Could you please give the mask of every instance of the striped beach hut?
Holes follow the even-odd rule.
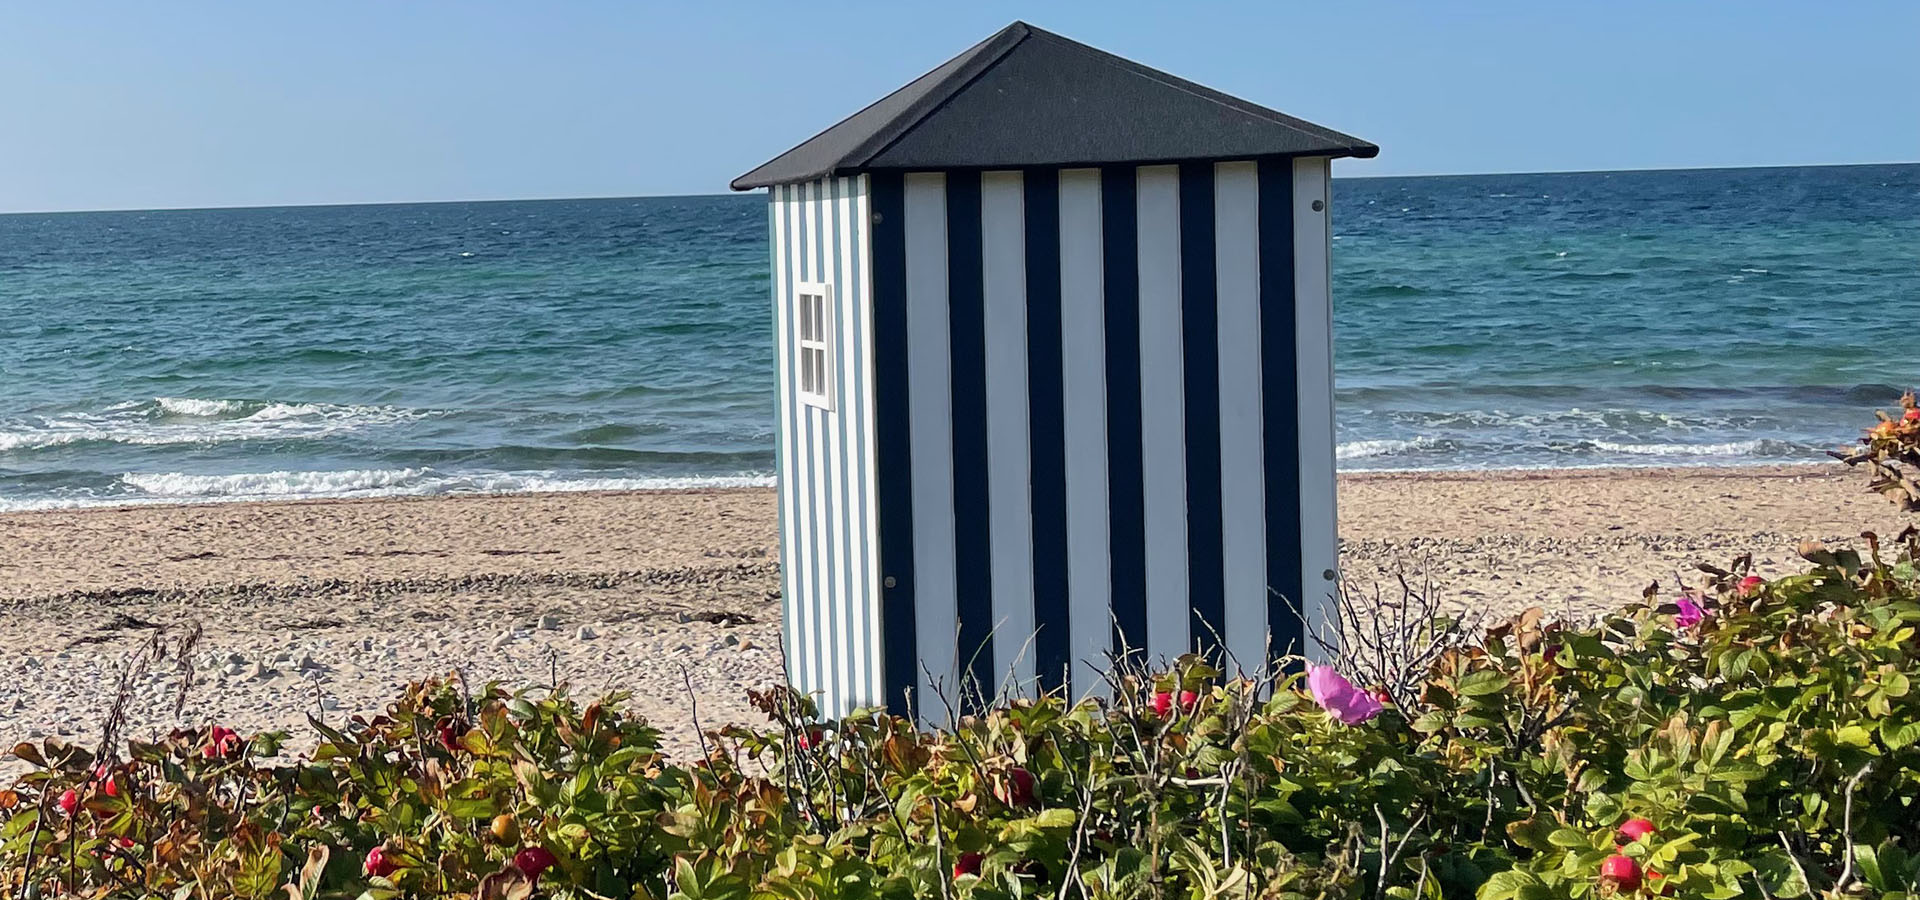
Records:
[[[1109,654],[1126,649],[1158,660],[1201,649],[1254,670],[1270,651],[1301,650],[1301,619],[1329,600],[1336,567],[1328,196],[1330,159],[1375,156],[1375,146],[1018,22],[732,183],[736,190],[768,189],[779,375],[778,472],[787,677],[830,717],[873,704],[937,721],[965,678],[987,693],[1095,689]]]

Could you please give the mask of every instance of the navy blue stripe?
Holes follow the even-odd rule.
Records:
[[[1295,280],[1292,160],[1262,160],[1258,165],[1259,263],[1263,440],[1269,622],[1273,651],[1280,654],[1305,652],[1302,610],[1303,591],[1299,487],[1298,364],[1295,331]]]
[[[990,639],[993,626],[988,482],[986,386],[981,205],[981,174],[975,171],[947,175],[947,220],[955,538],[956,594],[959,621],[958,654],[969,686],[990,698],[997,685]]]
[[[1215,244],[1215,199],[1214,166],[1210,163],[1184,163],[1179,170],[1179,226],[1180,230],[1184,424],[1188,543],[1189,600],[1193,618],[1190,629],[1194,641],[1207,653],[1214,653],[1226,632],[1222,503],[1217,290]]]
[[[1025,246],[1031,500],[1036,674],[1042,691],[1065,688],[1071,654],[1066,534],[1067,524],[1059,212],[1059,171],[1038,169],[1024,174]]]
[[[882,581],[881,624],[883,643],[882,698],[892,714],[911,716],[916,710],[906,700],[918,674],[914,565],[908,337],[903,175],[895,171],[870,174],[873,338],[874,344],[876,478],[879,519],[876,525]]]
[[[1115,166],[1102,168],[1103,263],[1111,585],[1116,654],[1124,649],[1144,654],[1147,644],[1144,499],[1142,444],[1138,248],[1137,169]]]

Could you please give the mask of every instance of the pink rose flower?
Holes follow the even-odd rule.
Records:
[[[1674,621],[1675,625],[1684,630],[1690,630],[1701,624],[1709,613],[1689,597],[1683,596],[1677,599],[1679,611],[1675,614]]]
[[[1371,719],[1383,709],[1382,703],[1376,698],[1357,688],[1331,667],[1309,664],[1307,680],[1310,692],[1321,707],[1347,725],[1355,725]]]

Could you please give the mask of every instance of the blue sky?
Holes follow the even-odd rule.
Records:
[[[0,5],[0,211],[714,193],[728,181],[1017,18],[1381,144],[1379,160],[1338,163],[1337,175],[1368,175],[1845,163],[1920,160],[1920,2],[1304,3],[1264,0],[1237,2],[699,3],[515,2],[148,3],[81,1]]]

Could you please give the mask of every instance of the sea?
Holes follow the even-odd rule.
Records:
[[[764,198],[753,195],[0,215],[0,510],[174,502],[770,484],[775,400]],[[1350,471],[1820,463],[1920,378],[1920,165],[1336,179],[1333,187],[1338,465]]]

